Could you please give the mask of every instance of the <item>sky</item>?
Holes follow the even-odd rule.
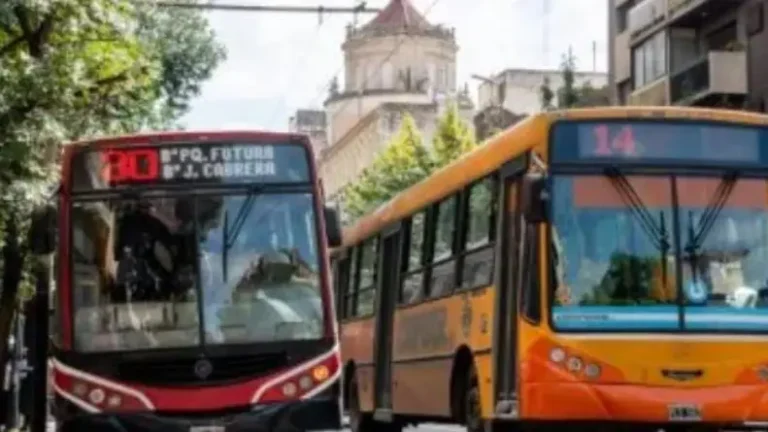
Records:
[[[341,44],[344,40],[345,28],[355,18],[350,14],[326,14],[321,22],[316,14],[211,11],[206,13],[218,39],[227,48],[227,58],[204,85],[200,96],[193,101],[192,108],[182,121],[188,129],[244,129],[287,130],[289,117],[299,108],[321,108],[331,78],[337,76],[343,82]],[[598,72],[607,70],[607,0],[547,0],[527,0],[411,0],[430,22],[455,28],[459,48],[457,64],[458,82],[462,87],[466,81],[474,95],[480,82],[471,78],[473,74],[489,76],[508,68],[556,68],[563,53],[571,46],[580,70],[593,70],[593,42],[596,46],[594,63]],[[354,6],[357,0],[211,0],[211,3],[306,6]],[[368,0],[369,7],[384,7],[389,0]],[[357,16],[359,25],[369,21],[374,14]]]

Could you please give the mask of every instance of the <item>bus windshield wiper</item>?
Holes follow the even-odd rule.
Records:
[[[222,261],[222,272],[223,282],[228,279],[227,271],[228,251],[232,247],[248,217],[253,206],[256,200],[256,195],[263,189],[258,186],[253,186],[248,189],[244,202],[241,205],[234,219],[231,231],[229,230],[228,213],[225,207],[224,212],[223,230]]]
[[[693,213],[691,210],[688,215],[688,240],[684,248],[691,267],[692,272],[693,282],[696,283],[700,248],[710,232],[722,209],[727,201],[735,186],[739,176],[737,171],[731,171],[724,175],[713,196],[701,216],[697,228],[694,230]]]
[[[609,167],[605,169],[605,174],[613,186],[647,235],[655,247],[661,251],[665,256],[670,247],[669,238],[669,233],[666,227],[664,212],[660,212],[659,223],[657,226],[654,218],[626,177],[617,167]]]
[[[665,215],[663,211],[660,212],[659,220],[659,224],[657,225],[652,215],[626,177],[617,167],[609,167],[604,170],[606,176],[627,206],[632,214],[639,223],[653,245],[660,252],[661,260],[661,271],[662,289],[666,293],[667,285],[667,278],[668,270],[667,255],[670,249],[669,234],[665,221]]]

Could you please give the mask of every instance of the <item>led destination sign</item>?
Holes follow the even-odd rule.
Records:
[[[768,136],[764,128],[701,122],[626,120],[628,121],[584,122],[561,122],[553,128],[552,159],[558,162],[583,161],[617,161],[658,163],[669,162],[695,164],[767,164]]]
[[[160,147],[132,147],[89,149],[73,156],[72,165],[73,189],[103,189],[140,184],[221,183],[263,182],[272,183],[306,182],[309,178],[308,154],[303,147],[296,145],[235,144],[203,144],[199,145],[168,145]]]

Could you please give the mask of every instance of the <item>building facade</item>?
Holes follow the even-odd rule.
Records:
[[[764,28],[768,5],[768,0],[609,0],[609,78],[613,103],[624,105],[675,105],[714,106],[765,111],[768,94],[768,82],[763,78],[768,71],[768,34]]]
[[[558,70],[507,69],[491,77],[481,79],[481,83],[478,88],[478,110],[483,111],[492,106],[500,106],[504,109],[516,115],[529,115],[541,111],[540,89],[545,80],[549,82],[550,88],[555,91],[564,85],[562,72]],[[607,85],[607,74],[600,72],[574,72],[574,86],[580,87],[588,83],[595,88],[601,88]],[[552,101],[555,106],[558,102],[556,99]]]
[[[349,26],[342,48],[344,55],[344,85],[333,85],[325,105],[328,146],[321,152],[319,163],[326,193],[333,200],[343,188],[356,179],[398,131],[403,112],[409,112],[414,117],[426,143],[430,142],[435,123],[449,103],[456,102],[463,118],[470,122],[474,108],[468,94],[463,91],[457,91],[456,60],[458,50],[453,29],[431,24],[413,6],[409,0],[393,0],[370,21],[361,27]]]
[[[327,136],[326,117],[325,112],[321,110],[299,109],[289,120],[289,131],[308,135],[316,158],[318,158],[326,149],[328,145]]]

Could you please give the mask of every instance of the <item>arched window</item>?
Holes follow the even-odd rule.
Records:
[[[381,88],[386,89],[392,89],[394,86],[394,73],[392,64],[389,62],[385,62],[381,70],[382,84]]]

